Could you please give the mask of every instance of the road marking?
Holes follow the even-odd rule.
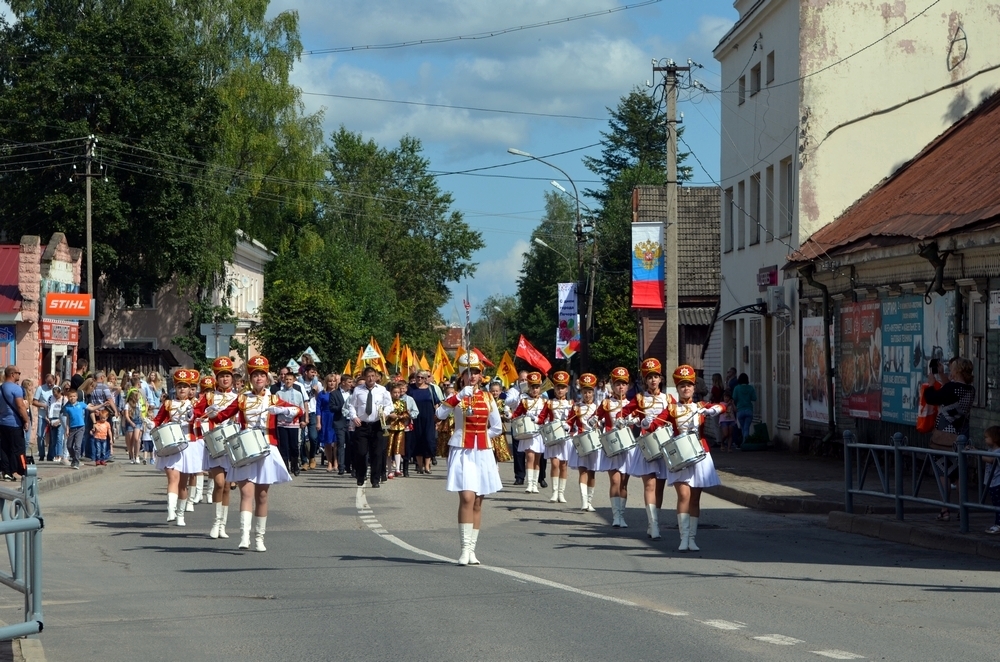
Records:
[[[709,620],[705,621],[700,621],[702,624],[719,629],[726,630],[737,630],[746,627],[746,623],[733,622],[722,620]]]
[[[769,635],[758,636],[752,637],[756,640],[777,645],[793,645],[801,643],[805,643],[803,641],[790,637],[778,634],[771,634]]]
[[[839,650],[825,650],[821,651],[810,651],[811,653],[832,659],[845,660],[864,659],[864,656],[859,655],[845,651]]]

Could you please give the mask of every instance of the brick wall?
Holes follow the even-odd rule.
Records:
[[[22,308],[23,322],[17,323],[17,344],[18,364],[22,372],[22,379],[31,379],[34,384],[38,384],[39,374],[39,300],[40,278],[41,241],[38,236],[23,236],[20,243],[19,288],[23,299]]]

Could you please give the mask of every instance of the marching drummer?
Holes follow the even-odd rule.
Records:
[[[481,360],[474,352],[461,354],[457,361],[461,382],[461,390],[445,399],[436,410],[437,419],[444,420],[453,415],[455,423],[455,430],[448,442],[449,449],[446,491],[459,493],[459,505],[458,518],[461,546],[459,565],[480,565],[475,552],[481,525],[483,499],[487,495],[500,491],[502,486],[498,468],[489,439],[502,433],[502,423],[498,409],[491,395],[480,388],[482,376]]]
[[[192,400],[195,404],[195,412],[192,417],[196,421],[193,426],[192,431],[196,438],[204,442],[204,433],[207,426],[203,425],[204,421],[198,421],[197,405],[204,397],[206,393],[214,392],[216,385],[216,379],[211,375],[204,375],[200,377],[198,393],[192,395]],[[189,483],[189,495],[187,507],[189,513],[194,510],[193,506],[201,501],[204,495],[204,485],[207,471],[203,471],[194,476]],[[209,456],[206,449],[203,466],[207,470]],[[209,503],[211,503],[211,492],[209,492]]]
[[[257,430],[265,435],[269,452],[259,460],[240,467],[234,467],[229,478],[238,484],[241,498],[240,509],[240,536],[239,549],[249,549],[251,524],[255,535],[255,550],[261,552],[267,551],[263,539],[265,534],[268,509],[268,492],[270,485],[292,481],[277,448],[276,418],[280,415],[299,416],[303,414],[302,409],[271,394],[268,389],[268,374],[269,364],[267,358],[258,355],[251,358],[247,363],[251,388],[240,395],[215,415],[209,417],[212,422],[219,423],[238,415],[241,427],[245,430]]]
[[[648,519],[647,536],[654,540],[660,540],[658,510],[662,506],[663,490],[667,476],[666,466],[662,457],[652,461],[647,461],[638,445],[628,451],[625,472],[631,475],[638,475],[642,477],[644,492],[644,502]],[[634,398],[624,409],[622,415],[639,421],[641,429],[639,437],[649,433],[649,427],[655,417],[666,408],[668,402],[666,394],[660,391],[662,379],[662,369],[660,361],[654,358],[646,358],[640,366],[646,390]]]
[[[611,456],[607,455],[603,448],[599,450],[594,471],[607,471],[610,483],[609,494],[612,506],[612,527],[617,528],[628,528],[625,516],[628,493],[627,489],[629,477],[625,470],[627,453]],[[612,386],[611,395],[598,406],[597,415],[603,425],[603,431],[607,433],[627,426],[627,419],[623,417],[623,412],[628,403],[627,393],[630,382],[629,371],[623,367],[616,367],[611,372]]]
[[[721,484],[710,453],[709,446],[703,434],[703,427],[706,416],[716,416],[726,411],[726,405],[694,401],[696,372],[690,365],[681,365],[673,372],[673,379],[678,391],[678,401],[670,403],[651,423],[650,430],[654,430],[665,424],[672,425],[675,434],[691,433],[697,436],[705,452],[704,459],[677,472],[669,472],[668,481],[675,489],[677,500],[677,518],[680,535],[679,551],[700,551],[695,542],[700,514],[700,497],[703,489]]]
[[[555,397],[546,401],[537,421],[540,426],[551,422],[560,423],[566,433],[570,433],[570,427],[567,421],[574,403],[567,398],[569,387],[570,376],[568,372],[562,371],[556,371],[552,376]],[[552,495],[549,502],[567,503],[564,493],[568,476],[568,464],[573,447],[571,437],[567,436],[563,439],[553,444],[545,444],[544,449],[544,458],[551,461]]]
[[[581,396],[581,402],[572,406],[568,421],[571,435],[581,435],[599,429],[600,423],[597,414],[598,405],[594,403],[594,392],[597,382],[597,377],[590,373],[585,373],[579,377]],[[595,472],[603,452],[600,448],[586,455],[581,456],[574,445],[570,443],[570,454],[569,467],[579,469],[579,486],[583,511],[595,512],[592,503],[595,486]]]
[[[175,522],[177,526],[185,526],[185,513],[188,494],[188,482],[191,472],[199,471],[202,458],[198,457],[198,466],[195,465],[193,455],[195,450],[202,451],[195,445],[190,423],[192,419],[192,404],[190,397],[199,380],[199,371],[185,368],[174,370],[173,377],[176,399],[164,399],[153,423],[158,427],[173,424],[178,425],[184,439],[188,441],[188,447],[179,453],[161,456],[154,452],[155,466],[165,472],[167,479],[167,495],[168,513],[167,522]]]
[[[208,419],[233,403],[238,396],[233,390],[233,361],[228,357],[217,357],[211,366],[215,376],[215,389],[203,393],[194,409],[194,418],[207,421],[210,430],[217,426]],[[209,475],[213,482],[211,498],[215,506],[215,519],[209,534],[211,538],[228,538],[225,528],[227,523],[230,500],[230,491],[227,487],[227,474],[231,473],[232,468],[227,452],[216,458],[209,455],[207,445],[205,460]]]
[[[528,438],[519,440],[517,451],[525,453],[526,493],[538,493],[538,486],[540,466],[540,461],[545,449],[540,432],[536,432]],[[538,372],[530,372],[527,376],[527,393],[522,397],[513,414],[514,420],[523,416],[537,424],[540,416],[545,409],[545,401],[541,395],[542,375]]]

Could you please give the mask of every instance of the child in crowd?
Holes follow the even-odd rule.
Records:
[[[151,432],[155,426],[153,420],[147,416],[141,423],[141,437],[140,446],[141,464],[153,464],[153,455],[154,447]]]
[[[1000,426],[991,426],[985,430],[984,438],[987,449],[993,453],[995,457],[983,459],[991,465],[990,480],[988,486],[993,507],[1000,507]],[[1000,512],[996,512],[995,517],[995,523],[985,532],[992,535],[1000,534]]]
[[[395,381],[390,388],[390,393],[394,409],[385,417],[388,425],[388,456],[392,458],[392,466],[386,477],[391,478],[403,476],[405,467],[403,457],[406,451],[405,439],[407,431],[412,430],[412,422],[413,414],[409,405],[410,398],[404,394],[404,383]]]
[[[57,385],[52,387],[52,394],[45,412],[45,423],[47,427],[43,438],[39,440],[38,455],[39,461],[46,460],[50,462],[60,460],[62,453],[62,427],[60,417],[62,402],[61,389]],[[39,426],[44,423],[40,419]],[[47,454],[45,445],[47,441]]]
[[[71,469],[79,469],[82,450],[83,438],[86,424],[87,408],[85,404],[78,400],[78,391],[72,388],[67,391],[67,402],[63,405],[61,414],[66,432],[66,441],[70,457]]]
[[[108,421],[108,412],[104,409],[97,411],[97,420],[94,424],[91,430],[91,435],[94,441],[95,453],[95,466],[103,466],[107,464],[107,460],[110,456],[110,442],[112,433],[112,429],[111,425]]]
[[[734,439],[737,422],[735,412],[735,406],[732,399],[732,395],[731,391],[727,389],[723,393],[722,401],[726,406],[725,411],[719,415],[719,426],[721,439],[720,446],[724,448],[726,452],[731,452]]]
[[[132,389],[127,396],[123,412],[125,440],[130,464],[138,464],[141,430],[143,426],[143,403],[138,389]]]

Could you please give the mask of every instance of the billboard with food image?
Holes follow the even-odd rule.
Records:
[[[882,407],[881,384],[882,353],[881,302],[876,300],[841,305],[841,347],[838,374],[842,400],[850,417],[880,420]]]
[[[823,336],[824,321],[821,316],[802,319],[802,328],[803,419],[820,423],[829,423],[826,355]],[[827,326],[832,347],[832,329]]]

